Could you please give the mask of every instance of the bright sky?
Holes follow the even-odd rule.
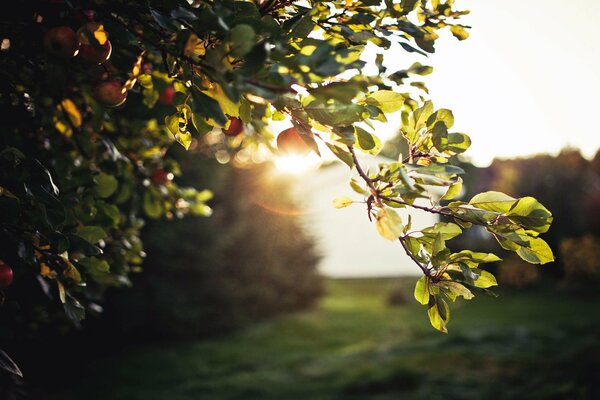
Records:
[[[474,144],[466,154],[478,165],[485,166],[495,157],[511,157],[543,152],[557,153],[563,147],[568,145],[580,148],[586,157],[592,157],[600,146],[600,129],[594,121],[600,110],[600,0],[484,0],[457,0],[457,7],[471,10],[471,14],[465,18],[465,23],[472,26],[470,39],[460,42],[451,37],[442,37],[436,46],[436,52],[427,62],[434,67],[434,73],[425,77],[434,106],[453,109],[456,122],[455,129],[471,135]]]

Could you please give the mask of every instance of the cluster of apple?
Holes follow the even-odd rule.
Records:
[[[295,127],[291,127],[284,130],[279,133],[276,140],[278,150],[285,155],[299,155],[303,156],[308,154],[311,150],[310,148],[302,138]],[[244,129],[243,122],[238,118],[234,117],[230,117],[228,127],[222,131],[227,136],[234,137],[242,133]]]
[[[96,40],[96,44],[91,42],[90,38],[95,37],[95,32],[103,32],[102,24],[95,22],[89,22],[85,24],[76,32],[69,26],[60,26],[49,29],[45,34],[43,42],[46,50],[50,53],[62,59],[70,59],[74,57],[83,63],[89,65],[98,65],[107,61],[110,57],[112,50],[111,42],[106,37],[102,40]],[[117,80],[103,80],[96,84],[94,91],[94,97],[102,104],[109,107],[116,107],[121,105],[126,101],[127,91],[123,84]]]

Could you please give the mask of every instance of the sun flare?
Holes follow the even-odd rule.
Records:
[[[274,161],[277,170],[283,173],[298,175],[305,173],[318,167],[321,161],[317,155],[311,152],[307,155],[289,155],[276,157]]]

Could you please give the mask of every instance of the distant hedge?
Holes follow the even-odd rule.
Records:
[[[212,203],[215,213],[212,218],[187,218],[180,220],[151,222],[142,232],[147,254],[143,267],[145,272],[134,278],[132,288],[108,294],[107,314],[110,330],[141,337],[175,338],[204,336],[222,332],[271,316],[308,307],[323,293],[322,279],[315,270],[319,259],[310,236],[300,227],[293,200],[288,194],[288,182],[265,166],[248,169],[236,169],[229,166],[214,166],[215,199]],[[206,171],[206,166],[199,168],[197,159],[182,163],[188,177],[194,180],[195,171]]]

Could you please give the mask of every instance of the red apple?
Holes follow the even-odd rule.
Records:
[[[162,169],[155,169],[151,174],[150,179],[156,184],[161,185],[165,185],[170,182],[173,178],[173,174],[169,173]]]
[[[60,26],[48,30],[44,36],[43,43],[47,51],[62,58],[67,59],[73,57],[79,48],[80,44],[78,37],[74,30],[67,26]]]
[[[11,267],[3,262],[4,261],[0,260],[0,288],[4,289],[8,287],[12,282],[13,280],[13,271]]]
[[[242,132],[243,132],[244,128],[243,123],[240,118],[233,117],[229,117],[230,123],[227,129],[223,129],[223,133],[228,136],[236,136]]]
[[[97,84],[94,90],[94,95],[97,100],[104,105],[110,107],[117,107],[123,104],[126,99],[127,93],[123,86],[120,82],[115,80],[109,81],[103,81]]]
[[[277,137],[277,146],[279,150],[283,153],[287,155],[304,155],[308,154],[311,150],[309,146],[305,142],[297,131],[295,127],[291,127],[281,132]]]
[[[173,86],[167,86],[167,88],[162,91],[159,96],[158,102],[165,105],[169,105],[173,104],[173,100],[176,92]]]
[[[84,62],[90,64],[101,64],[108,60],[112,51],[112,46],[108,38],[103,44],[93,43],[90,40],[90,36],[93,36],[94,32],[100,27],[100,24],[96,22],[89,22],[78,30],[78,34],[81,44],[79,50],[78,58]]]

